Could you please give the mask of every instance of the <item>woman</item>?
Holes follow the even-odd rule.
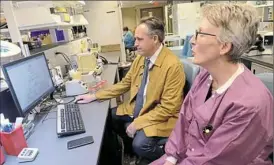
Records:
[[[256,11],[253,7],[242,4],[233,4],[215,4],[203,6],[202,10],[203,18],[199,28],[191,40],[193,54],[194,58],[193,62],[202,68],[184,102],[181,109],[180,116],[174,129],[165,147],[165,155],[150,164],[155,165],[228,165],[261,165],[272,164],[268,159],[268,155],[273,151],[273,97],[261,81],[252,74],[244,65],[239,62],[240,56],[248,50],[255,40],[258,28],[258,19]]]

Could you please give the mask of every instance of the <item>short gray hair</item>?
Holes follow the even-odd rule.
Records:
[[[229,60],[233,62],[237,62],[240,60],[240,56],[246,52],[255,42],[259,24],[259,20],[256,9],[252,6],[246,4],[226,3],[220,4],[207,4],[202,7],[202,13],[203,17],[207,19],[210,23],[217,27],[220,27],[221,31],[218,37],[219,41],[224,43],[228,42],[232,43],[232,48],[228,54],[229,56]]]
[[[163,22],[163,21],[156,17],[147,17],[142,19],[141,18],[140,24],[144,24],[148,27],[149,31],[149,34],[152,35],[157,35],[159,39],[159,42],[163,43],[165,36],[165,26]]]

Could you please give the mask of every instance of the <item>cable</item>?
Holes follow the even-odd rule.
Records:
[[[67,63],[70,65],[71,69],[73,69],[72,63],[68,56],[69,55],[64,54],[66,53],[60,52],[55,52],[55,55],[61,54]]]
[[[0,78],[0,82],[3,81],[8,84],[8,82],[6,81],[7,80],[1,77]]]
[[[50,110],[45,112],[41,112],[38,114],[44,114],[49,113],[58,112],[56,111],[57,110],[53,111]]]
[[[45,117],[43,118],[42,123],[46,120],[48,119],[46,119],[49,113],[55,112],[57,111],[51,111],[53,108],[54,107],[57,105],[52,105],[52,107],[50,108],[51,109],[45,112],[43,113],[45,113]]]
[[[36,112],[37,113],[39,112],[37,111],[36,110],[35,107],[32,111],[33,112],[34,114]],[[33,110],[36,111],[34,113],[33,111]]]
[[[76,98],[75,96],[62,96],[62,91],[58,91],[55,93],[53,93],[53,99],[57,104],[56,105],[64,104],[68,104],[74,101]],[[59,99],[64,99],[65,98],[71,98],[73,99],[67,102],[60,102],[56,100]],[[55,98],[54,95],[59,95],[60,98]]]
[[[68,63],[71,62],[67,54],[66,54],[62,52],[56,52],[55,55],[61,54],[63,57]]]
[[[48,119],[43,119],[42,123],[47,120],[52,119],[57,119],[55,118],[46,118]]]
[[[55,100],[58,104],[58,105],[63,104],[68,104],[72,102],[77,98],[75,97],[73,97],[73,99],[67,102],[60,102],[55,99],[57,98],[54,98]]]

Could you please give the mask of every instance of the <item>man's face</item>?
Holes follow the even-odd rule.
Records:
[[[135,45],[137,49],[138,54],[142,55],[143,56],[152,56],[154,52],[153,51],[155,48],[158,41],[157,36],[153,36],[149,34],[149,30],[147,26],[145,24],[141,24],[136,28],[135,32],[135,36],[136,40],[135,41]]]

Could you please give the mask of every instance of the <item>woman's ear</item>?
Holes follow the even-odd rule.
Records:
[[[233,47],[232,43],[222,43],[220,53],[221,55],[225,55],[229,53],[232,49]]]

